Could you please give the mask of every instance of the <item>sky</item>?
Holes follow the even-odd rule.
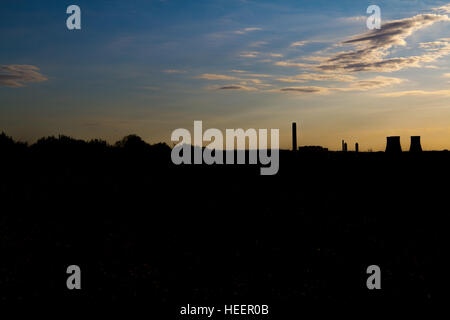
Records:
[[[0,130],[18,140],[32,142],[43,136],[63,134],[82,139],[100,138],[112,143],[129,134],[137,134],[150,143],[165,142],[171,145],[170,137],[173,130],[183,128],[193,131],[193,120],[203,120],[203,128],[269,128],[280,128],[280,148],[291,148],[291,122],[298,122],[298,145],[320,145],[333,150],[340,150],[342,138],[348,142],[350,151],[356,141],[362,150],[384,150],[387,136],[400,135],[403,148],[408,149],[410,135],[421,135],[424,150],[450,149],[450,2],[405,0],[373,1],[306,1],[198,0],[194,1],[156,0],[100,1],[1,0],[0,5]],[[67,7],[74,4],[81,8],[81,30],[70,30],[66,27]],[[377,5],[381,8],[382,29],[369,30],[366,24],[368,5]]]

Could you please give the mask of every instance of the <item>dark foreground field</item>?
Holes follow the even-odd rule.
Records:
[[[1,144],[0,191],[0,300],[103,301],[137,301],[175,315],[180,306],[188,304],[209,305],[239,303],[272,305],[273,317],[312,303],[383,303],[397,301],[433,303],[444,298],[448,233],[448,191],[450,152],[424,152],[419,154],[351,153],[332,152],[312,153],[281,152],[279,175],[259,176],[259,166],[175,166],[170,163],[170,148],[164,145],[149,146],[139,143],[123,143],[111,148],[99,141],[86,143],[65,138],[43,140],[32,146],[13,144],[4,136]],[[70,292],[66,287],[66,267],[73,264],[80,265],[82,272],[82,290]],[[371,264],[380,265],[382,290],[368,290],[366,268]]]

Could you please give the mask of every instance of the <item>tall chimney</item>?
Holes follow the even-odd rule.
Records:
[[[356,153],[359,152],[359,145],[356,141],[355,146],[355,151]]]
[[[420,139],[420,136],[411,136],[410,152],[421,152],[422,150]]]
[[[398,153],[402,152],[400,141],[400,137],[398,136],[392,136],[385,138],[387,139],[386,148],[385,152],[392,153]]]
[[[294,121],[292,124],[292,150],[295,151],[297,150],[297,129],[296,124]]]

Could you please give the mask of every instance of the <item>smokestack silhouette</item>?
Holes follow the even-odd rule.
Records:
[[[402,152],[400,141],[400,137],[398,136],[389,136],[391,137],[387,137],[386,149],[385,152],[392,153],[398,153]]]
[[[295,151],[297,150],[297,129],[296,124],[294,121],[292,124],[292,150]]]
[[[355,151],[356,153],[359,152],[359,144],[357,143],[355,143]]]
[[[347,152],[347,144],[348,143],[344,142],[344,152]]]
[[[346,141],[342,140],[342,152],[346,151],[345,150],[345,142]]]
[[[411,136],[410,152],[421,152],[422,150],[420,139],[420,136]]]

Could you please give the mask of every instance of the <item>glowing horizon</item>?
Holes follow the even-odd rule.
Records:
[[[63,134],[82,139],[100,138],[112,143],[129,134],[137,134],[149,143],[165,142],[171,146],[170,135],[177,128],[191,129],[194,120],[202,120],[205,128],[280,129],[280,149],[291,149],[291,122],[298,122],[298,146],[319,145],[332,150],[340,150],[341,139],[347,140],[350,151],[358,141],[361,151],[383,151],[387,136],[401,136],[402,149],[408,149],[410,136],[421,136],[423,150],[450,149],[450,3],[439,1],[406,3],[402,1],[380,1],[376,4],[381,7],[382,25],[380,30],[368,30],[366,26],[366,5],[356,1],[283,1],[280,5],[267,1],[198,1],[191,3],[180,1],[91,2],[77,1],[82,13],[82,30],[69,31],[65,26],[66,8],[64,4],[30,2],[28,7],[9,0],[1,3],[1,39],[8,49],[0,51],[0,130],[17,140],[32,142],[43,136]]]

